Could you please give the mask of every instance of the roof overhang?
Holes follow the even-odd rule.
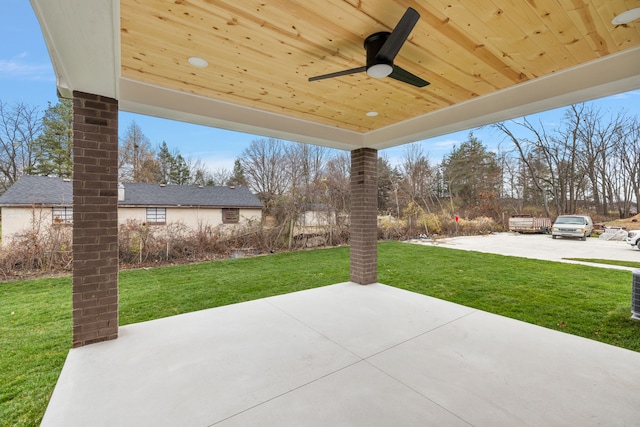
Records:
[[[567,105],[640,88],[640,46],[636,46],[517,84],[422,114],[368,131],[356,131],[298,117],[285,110],[277,112],[194,93],[190,93],[122,76],[121,68],[120,23],[120,2],[116,0],[30,0],[40,22],[57,78],[57,90],[62,97],[71,97],[73,91],[81,91],[118,99],[121,110],[242,132],[348,150],[364,147],[383,149]]]

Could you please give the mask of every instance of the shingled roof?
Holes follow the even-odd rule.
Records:
[[[245,187],[209,186],[194,186],[164,185],[140,183],[123,183],[125,194],[124,201],[118,201],[119,206],[147,206],[216,207],[255,208],[263,208],[262,202]],[[26,175],[22,177],[0,197],[0,207],[41,205],[62,206],[72,206],[72,181],[59,178]]]

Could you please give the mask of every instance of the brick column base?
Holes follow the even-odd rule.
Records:
[[[118,338],[118,221],[117,217],[118,163],[118,100],[79,92],[73,92],[73,275],[72,288],[73,310],[73,348],[93,343]]]
[[[350,249],[350,281],[364,285],[377,282],[377,149],[363,148],[351,151],[351,182]]]

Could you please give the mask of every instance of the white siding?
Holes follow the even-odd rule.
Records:
[[[50,226],[52,222],[52,207],[4,207],[1,208],[2,216],[2,242],[5,243],[16,234],[35,225],[40,226]]]
[[[249,221],[256,222],[260,222],[262,219],[262,210],[258,208],[259,209],[240,209],[240,223],[244,223]]]
[[[5,243],[15,234],[30,227],[37,222],[49,226],[52,221],[52,208],[2,207],[2,242]],[[192,229],[197,229],[201,225],[209,225],[215,227],[223,225],[222,220],[222,210],[218,208],[175,208],[167,207],[166,212],[166,223],[179,222]],[[134,220],[142,223],[146,221],[146,207],[119,207],[118,212],[118,224],[124,224],[129,220]],[[260,221],[262,216],[262,209],[240,209],[240,224],[246,223],[250,221]]]
[[[118,224],[125,224],[128,220],[132,220],[140,222],[146,222],[146,208],[126,208],[120,207],[118,210]]]
[[[167,208],[167,212],[166,217],[167,223],[176,222],[180,222],[190,228],[197,229],[200,225],[204,226],[209,225],[214,227],[223,225],[222,216],[222,209],[218,208]],[[261,220],[262,209],[240,209],[240,225],[250,221]]]
[[[335,215],[335,211],[331,210],[327,211],[322,211],[310,210],[305,212],[300,215],[298,220],[300,226],[307,227],[322,227],[336,224]]]
[[[206,225],[217,226],[222,224],[222,218],[221,209],[217,208],[213,208],[209,209],[205,208],[167,208],[167,223],[176,222],[180,222],[188,227],[192,229],[198,229],[199,225],[206,226]]]

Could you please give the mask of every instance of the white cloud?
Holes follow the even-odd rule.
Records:
[[[49,63],[33,63],[28,60],[29,56],[27,52],[23,52],[10,59],[0,59],[0,77],[15,79],[37,81],[56,81],[52,67]]]
[[[210,172],[214,172],[220,169],[226,169],[232,172],[236,158],[237,157],[230,154],[226,155],[223,153],[218,153],[214,154],[210,153],[206,156],[202,156],[203,153],[192,153],[193,158],[199,158],[201,161]]]
[[[425,146],[428,147],[426,148],[433,147],[440,150],[442,149],[446,149],[451,148],[456,145],[460,145],[461,143],[459,140],[455,139],[445,139],[447,140],[442,140],[436,141]]]
[[[608,98],[610,100],[617,101],[633,99],[631,98],[634,97],[640,96],[640,90],[635,90],[633,91],[625,92],[613,95],[609,97]],[[596,100],[596,102],[601,101],[602,99],[606,100],[607,98],[603,98],[600,100]]]

